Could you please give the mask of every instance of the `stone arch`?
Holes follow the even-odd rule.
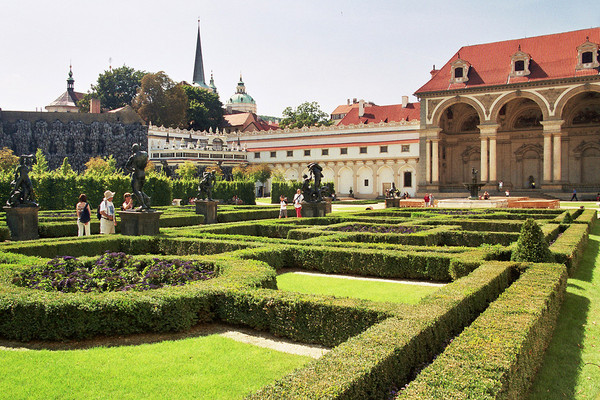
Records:
[[[211,142],[212,148],[212,150],[219,151],[221,151],[223,148],[223,140],[222,140],[219,138],[213,138]]]
[[[415,168],[412,165],[406,164],[399,168],[399,182],[398,189],[403,193],[408,192],[410,196],[415,196],[416,192],[417,180]],[[406,181],[410,178],[410,182]]]
[[[568,127],[592,125],[600,125],[600,92],[590,91],[584,91],[570,98],[563,108],[561,118],[564,122],[563,127]]]
[[[298,172],[296,169],[292,168],[288,168],[285,173],[285,179],[288,180],[296,181],[299,180]]]
[[[562,118],[564,109],[568,102],[574,98],[578,95],[587,92],[593,92],[600,93],[600,85],[594,84],[586,84],[567,91],[560,97],[556,104],[555,110],[555,114]]]
[[[573,150],[573,154],[578,163],[580,170],[579,176],[581,177],[581,184],[596,185],[600,184],[600,143],[594,142],[583,141]]]
[[[542,179],[543,147],[538,144],[530,144],[524,144],[517,149],[514,154],[515,155],[517,171],[517,182],[514,183],[517,188],[532,188],[531,182],[535,182],[537,188]]]
[[[357,186],[356,192],[360,194],[368,195],[373,193],[373,170],[369,167],[363,166],[358,169],[357,174]]]
[[[335,188],[337,192],[345,194],[349,194],[350,188],[354,191],[357,189],[353,187],[354,185],[354,174],[351,168],[345,166],[341,168],[338,172],[338,188]]]
[[[536,103],[539,107],[542,112],[543,120],[548,120],[550,113],[548,106],[544,99],[536,93],[527,91],[515,91],[502,96],[498,99],[492,107],[490,114],[490,121],[498,121],[499,113],[503,106],[507,104],[512,100],[520,98],[526,98]]]
[[[392,183],[394,183],[394,174],[393,169],[386,165],[382,165],[377,171],[377,177],[378,187],[374,189],[376,189],[376,193],[381,195],[385,194],[385,191],[391,188]]]
[[[440,120],[442,116],[446,109],[455,104],[463,103],[471,106],[477,113],[479,117],[480,123],[486,122],[485,113],[481,104],[477,101],[468,97],[460,96],[456,96],[446,100],[439,104],[437,108],[434,112],[431,119],[433,126],[440,126]]]
[[[335,182],[335,174],[333,169],[329,167],[324,167],[322,171],[322,182]]]

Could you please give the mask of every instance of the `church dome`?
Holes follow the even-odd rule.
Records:
[[[236,93],[229,99],[229,103],[233,104],[246,103],[256,104],[255,100],[249,95],[245,93]]]
[[[257,108],[255,100],[250,95],[246,93],[246,89],[241,74],[240,76],[240,80],[237,85],[236,89],[236,93],[231,96],[226,104],[228,112],[234,111],[243,112],[249,112],[256,113]]]

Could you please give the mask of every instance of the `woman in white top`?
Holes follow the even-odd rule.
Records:
[[[297,191],[294,197],[294,205],[296,212],[296,217],[301,218],[302,201],[304,200],[303,193],[302,195],[301,189],[297,189]]]

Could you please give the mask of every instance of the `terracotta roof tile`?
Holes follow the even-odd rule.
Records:
[[[404,120],[420,120],[420,103],[409,103],[406,108],[403,108],[401,104],[382,106],[370,106],[366,105],[364,115],[360,118],[358,114],[360,109],[356,108],[352,108],[344,118],[340,121],[340,125],[363,124],[386,122],[398,122]]]
[[[516,78],[509,78],[511,71],[511,56],[520,49],[531,56],[530,75],[520,78],[526,82],[573,77],[584,75],[598,74],[598,69],[583,71],[576,71],[577,59],[577,47],[585,42],[588,37],[590,42],[600,44],[600,28],[591,28],[576,31],[476,45],[462,47],[427,83],[417,90],[415,94],[453,89],[468,88],[482,86],[499,85],[517,82]],[[469,80],[464,84],[458,84],[450,85],[451,63],[458,59],[458,53],[461,59],[471,64],[468,74]]]

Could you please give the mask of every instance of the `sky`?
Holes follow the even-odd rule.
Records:
[[[411,102],[418,100],[412,94],[428,81],[433,64],[439,69],[463,46],[557,33],[600,26],[600,2],[575,0],[567,1],[508,0],[499,1],[377,0],[225,0],[212,1],[204,0],[75,0],[3,0],[0,15],[0,109],[34,111],[42,108],[65,92],[70,63],[73,69],[76,91],[87,92],[106,69],[123,65],[150,72],[164,71],[175,81],[192,81],[198,23],[200,19],[204,65],[207,83],[211,70],[223,104],[234,94],[241,72],[248,93],[256,100],[259,115],[279,116],[287,106],[294,108],[306,101],[316,101],[327,114],[349,99],[357,98],[383,105],[402,103],[402,95],[408,95]]]

